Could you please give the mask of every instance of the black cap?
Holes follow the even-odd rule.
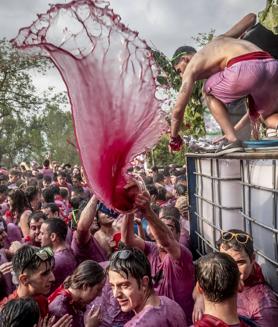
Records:
[[[189,46],[181,46],[175,51],[173,56],[171,60],[172,64],[175,65],[179,62],[180,57],[187,54],[191,54],[196,53],[196,51],[193,47]]]

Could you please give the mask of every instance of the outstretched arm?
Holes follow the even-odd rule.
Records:
[[[181,254],[180,244],[178,243],[170,229],[163,223],[163,221],[158,218],[151,208],[150,203],[150,196],[146,193],[142,193],[137,195],[135,202],[136,206],[143,212],[146,219],[147,219],[153,235],[156,241],[175,259],[179,259]]]
[[[145,243],[144,240],[134,234],[134,224],[133,215],[129,214],[124,217],[121,226],[121,241],[127,245],[131,247],[135,247],[143,251],[144,251],[145,247]]]
[[[230,37],[237,38],[241,37],[244,33],[256,23],[256,14],[252,13],[250,13],[245,16],[239,21],[230,29],[225,33],[222,35],[225,36]]]
[[[182,85],[179,92],[176,103],[172,113],[171,124],[171,137],[177,137],[181,124],[182,123],[186,105],[188,104],[190,97],[192,93],[194,81],[192,76],[188,74],[190,76],[185,76],[183,79]]]
[[[96,214],[96,209],[98,201],[95,195],[93,195],[91,199],[89,201],[86,206],[83,210],[81,214],[80,219],[77,226],[77,237],[79,242],[85,244],[89,241],[90,235],[90,229],[93,222],[93,220]]]

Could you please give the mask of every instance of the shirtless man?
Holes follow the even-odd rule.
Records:
[[[225,135],[225,139],[219,152],[221,154],[238,151],[242,150],[241,143],[238,139],[236,133],[248,123],[250,117],[253,122],[256,122],[259,118],[263,120],[267,127],[272,128],[276,128],[278,123],[278,99],[276,90],[278,87],[278,61],[271,57],[268,53],[264,52],[258,47],[250,42],[229,37],[228,33],[214,39],[197,52],[192,48],[187,46],[178,48],[175,53],[172,61],[175,69],[182,76],[182,83],[175,107],[172,113],[170,146],[173,151],[179,151],[182,145],[182,139],[178,134],[184,114],[185,108],[189,101],[195,81],[205,79],[207,80],[204,85],[204,91],[207,104],[212,114],[222,129]],[[248,95],[248,100],[249,112],[233,127],[226,109],[225,105]]]

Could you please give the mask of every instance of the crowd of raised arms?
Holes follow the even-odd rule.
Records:
[[[17,165],[10,169],[0,167],[0,327],[93,327],[97,326],[106,327],[140,326],[148,327],[225,326],[277,326],[278,316],[278,302],[275,294],[267,283],[255,256],[252,237],[244,231],[234,229],[219,232],[218,250],[193,261],[188,206],[186,168],[178,168],[173,165],[161,168],[144,169],[141,161],[134,162],[133,171],[142,177],[147,189],[136,195],[133,214],[122,215],[108,208],[95,196],[87,183],[82,168],[68,164],[60,165],[47,159],[41,165],[35,162]]]

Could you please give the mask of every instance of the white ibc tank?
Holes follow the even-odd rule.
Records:
[[[237,228],[242,229],[244,225],[243,222],[243,218],[240,212],[242,201],[241,202],[240,165],[240,160],[224,159],[216,159],[198,158],[196,161],[196,167],[197,179],[196,183],[197,187],[196,192],[198,223],[198,231],[213,247],[220,234],[220,230],[225,230],[233,228]]]
[[[277,246],[278,236],[278,207],[277,203],[278,195],[278,160],[243,160],[243,172],[242,177],[244,190],[243,203],[243,212],[246,216],[246,230],[252,234],[254,242],[254,247],[258,250],[257,259],[261,265],[265,276],[274,289],[278,292],[278,281],[277,277],[278,259],[278,250]]]

